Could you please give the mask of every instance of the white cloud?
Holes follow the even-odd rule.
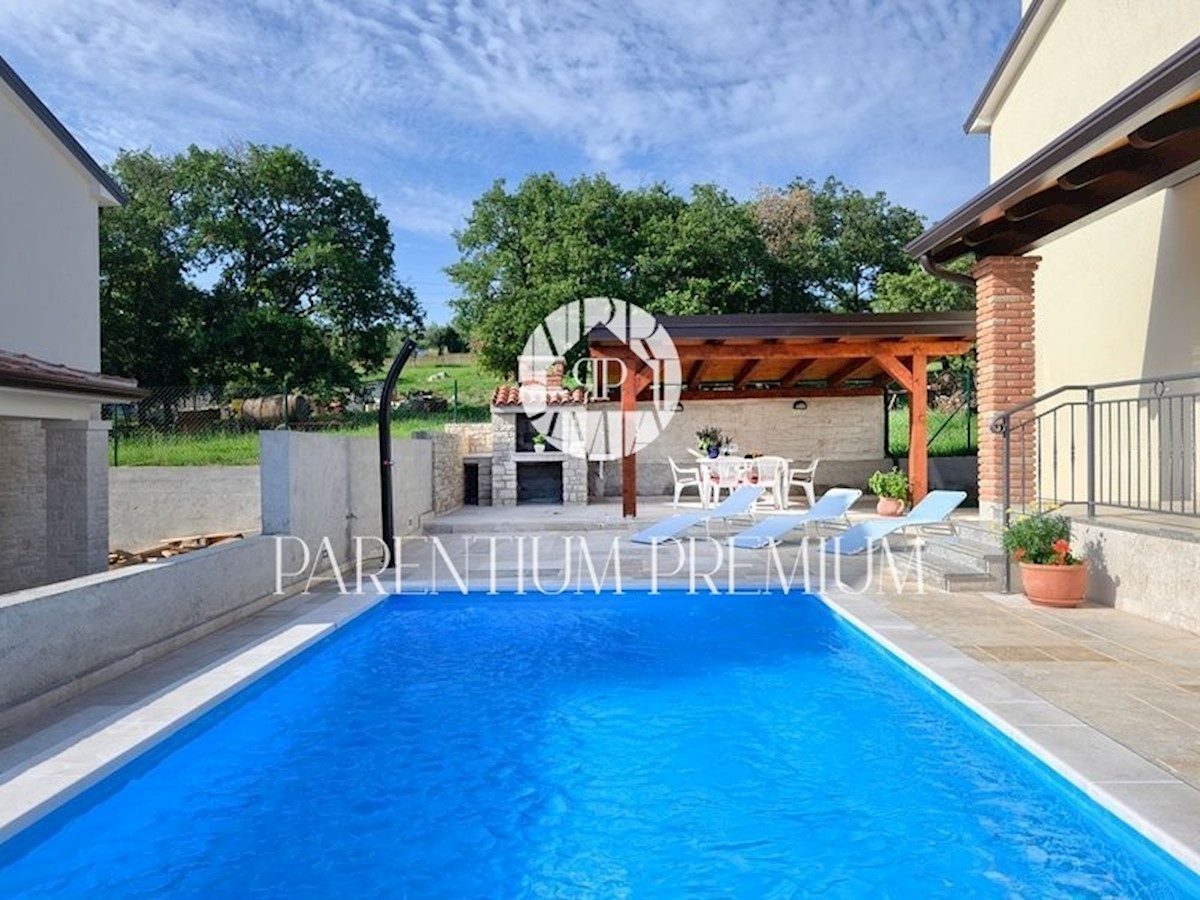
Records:
[[[295,145],[362,181],[396,217],[396,225],[422,235],[449,234],[469,208],[469,200],[495,177],[551,168],[568,177],[582,168],[606,170],[630,184],[663,180],[683,190],[693,180],[716,180],[742,195],[761,183],[834,173],[941,215],[984,175],[983,146],[966,147],[957,129],[1018,13],[1016,0],[632,0],[620,4],[594,0],[192,0],[0,0],[0,50],[99,158],[108,159],[121,147],[183,148],[190,143],[221,144],[233,138]]]

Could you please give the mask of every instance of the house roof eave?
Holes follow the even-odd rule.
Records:
[[[1061,5],[1062,0],[1034,0],[1023,16],[963,123],[963,131],[969,134],[981,134],[988,133],[1000,106]]]
[[[113,177],[93,158],[7,62],[0,56],[0,80],[12,93],[37,121],[56,141],[93,184],[97,201],[100,206],[122,206],[126,199],[122,189]]]

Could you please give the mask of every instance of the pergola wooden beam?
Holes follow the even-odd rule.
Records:
[[[839,387],[846,381],[857,371],[872,360],[869,359],[854,358],[831,373],[825,379],[826,386],[833,388]]]
[[[736,390],[743,388],[749,381],[751,375],[760,363],[760,359],[751,359],[746,361],[736,375],[733,381],[733,388]]]
[[[844,387],[834,388],[822,387],[806,388],[802,387],[782,388],[757,388],[701,390],[692,391],[685,388],[681,393],[680,401],[722,400],[729,399],[798,399],[814,397],[841,397],[880,396],[878,387],[866,387]],[[647,396],[638,399],[649,399]]]
[[[704,359],[697,359],[691,369],[689,377],[686,382],[688,389],[693,390],[698,389],[702,379],[705,370],[708,366],[710,360]]]
[[[799,381],[804,373],[818,362],[814,359],[802,359],[791,367],[779,380],[781,387],[786,388],[794,387]]]
[[[887,354],[878,354],[873,358],[887,374],[907,391],[911,393],[913,389],[913,380],[912,373],[897,357]]]
[[[960,355],[971,350],[975,342],[967,340],[939,340],[935,341],[857,341],[818,343],[794,343],[782,342],[770,344],[735,342],[694,345],[677,345],[681,359],[725,360],[772,359],[809,360],[839,358],[871,358],[883,351],[895,355],[909,356],[919,353],[929,357]]]

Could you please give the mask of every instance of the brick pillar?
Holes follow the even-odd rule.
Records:
[[[1004,438],[989,431],[996,415],[1033,398],[1035,389],[1034,352],[1034,275],[1040,259],[1036,257],[989,256],[980,260],[972,270],[976,281],[977,359],[977,380],[980,435],[978,461],[980,514],[984,518],[998,518],[1003,510]],[[1010,503],[1018,506],[1034,498],[1035,482],[1032,429],[1019,429],[1012,434]]]

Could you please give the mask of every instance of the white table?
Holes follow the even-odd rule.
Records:
[[[714,458],[699,458],[697,462],[701,478],[701,501],[704,509],[718,501],[721,489],[732,491],[745,484],[758,483],[770,488],[773,504],[779,509],[786,508],[790,460],[777,457],[748,458],[733,456],[719,456]],[[776,466],[775,479],[762,480],[759,470],[767,462],[774,462]]]

